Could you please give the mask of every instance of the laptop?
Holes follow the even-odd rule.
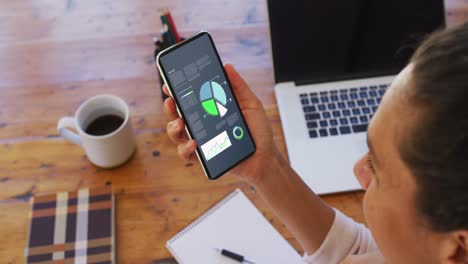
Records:
[[[443,0],[403,0],[381,1],[374,0],[324,1],[291,0],[287,1],[268,0],[268,6],[271,40],[271,46],[275,78],[275,92],[290,162],[292,167],[312,190],[319,194],[324,194],[356,190],[361,189],[353,174],[354,163],[367,152],[366,131],[370,120],[377,109],[382,97],[396,75],[407,63],[418,45],[427,34],[445,26],[445,17]]]

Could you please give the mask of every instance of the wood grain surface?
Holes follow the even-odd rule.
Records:
[[[269,220],[301,254],[301,247],[251,187],[229,175],[216,182],[208,182],[198,164],[185,163],[178,159],[175,148],[166,136],[166,118],[163,114],[160,87],[152,56],[153,48],[152,39],[161,29],[158,13],[160,7],[169,7],[182,36],[188,36],[204,28],[212,33],[224,62],[232,62],[247,80],[264,104],[274,130],[275,141],[285,153],[285,145],[274,95],[266,2],[258,0],[67,0],[16,1],[0,0],[0,263],[22,263],[27,233],[29,205],[28,201],[34,194],[76,190],[82,188],[112,185],[117,194],[117,254],[120,263],[151,263],[171,256],[164,246],[168,239],[237,187],[241,188]],[[131,117],[137,140],[138,148],[133,158],[122,167],[110,170],[99,169],[89,163],[82,149],[58,137],[56,123],[60,117],[73,115],[80,103],[91,96],[103,93],[111,93],[121,97],[130,105]],[[324,196],[327,202],[359,221],[364,222],[361,205],[363,192]],[[468,18],[468,0],[446,0],[448,25],[454,25]]]

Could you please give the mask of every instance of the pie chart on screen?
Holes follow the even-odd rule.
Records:
[[[226,94],[224,90],[221,85],[213,81],[208,81],[203,84],[200,91],[200,99],[203,108],[208,115],[215,116],[223,117],[227,113],[228,109],[226,107],[227,101]]]

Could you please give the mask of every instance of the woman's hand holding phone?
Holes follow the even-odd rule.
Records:
[[[271,207],[276,214],[298,240],[306,252],[314,252],[319,248],[326,236],[334,220],[334,211],[312,192],[308,187],[289,165],[279,152],[274,142],[271,128],[262,104],[232,65],[227,64],[224,67],[245,120],[256,145],[256,150],[254,154],[237,165],[229,171],[254,186],[257,192]],[[165,100],[164,109],[172,121],[168,125],[167,133],[172,141],[179,145],[179,154],[182,158],[191,159],[196,159],[194,152],[196,147],[195,141],[189,140],[185,132],[183,120],[178,117],[173,99],[169,98]],[[365,256],[367,258],[351,259],[347,262],[366,260],[375,260],[375,256]],[[168,94],[167,88],[163,90]],[[310,219],[314,219],[312,225]]]
[[[257,148],[255,153],[249,158],[245,160],[231,170],[232,173],[253,185],[257,183],[265,173],[264,170],[268,168],[271,161],[274,155],[280,155],[274,143],[272,131],[264,109],[260,100],[255,95],[245,81],[239,74],[232,65],[226,64],[224,67],[232,86],[233,91],[237,99],[245,119],[253,137]],[[185,123],[177,114],[175,103],[173,99],[170,97],[164,101],[164,110],[166,114],[171,121],[167,124],[167,133],[171,141],[178,145],[178,154],[183,160],[196,162],[197,158],[195,154],[195,150],[197,146],[195,141],[189,139],[185,131]],[[166,95],[170,96],[167,88],[164,84],[163,90]]]

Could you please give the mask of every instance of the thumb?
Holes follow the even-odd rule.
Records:
[[[238,101],[246,103],[247,102],[255,102],[256,98],[255,94],[252,91],[248,85],[245,81],[236,70],[232,64],[225,64],[224,68],[225,68],[227,74],[229,79],[232,86],[233,91]]]

